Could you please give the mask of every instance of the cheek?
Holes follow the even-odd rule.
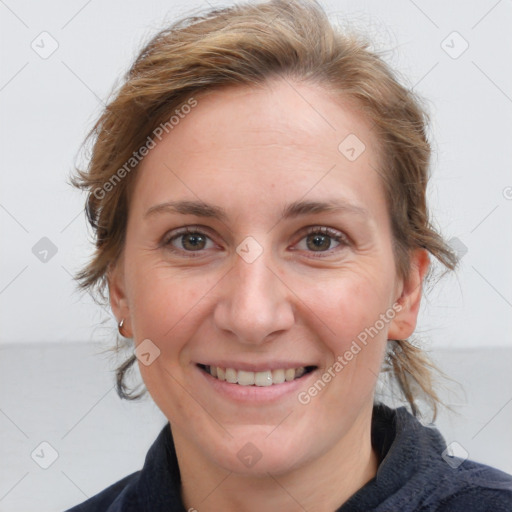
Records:
[[[325,370],[336,376],[329,381],[333,384],[325,397],[326,403],[333,407],[339,407],[341,403],[354,403],[372,393],[380,370],[387,341],[387,332],[391,319],[384,316],[389,307],[388,284],[361,273],[352,272],[326,286],[314,287],[309,305],[317,317],[325,322],[328,328],[321,331],[325,333],[321,341],[331,354],[332,359]]]
[[[131,290],[132,302],[131,307],[133,331],[136,342],[148,338],[157,343],[163,352],[176,351],[186,340],[192,329],[197,325],[199,315],[204,314],[204,309],[209,291],[215,286],[215,281],[204,275],[199,282],[190,276],[177,275],[177,273],[157,268],[143,274],[134,272]]]
[[[132,287],[131,291],[133,299],[131,304],[132,322],[135,345],[137,346],[147,339],[151,340],[158,348],[160,352],[155,362],[147,366],[139,362],[139,370],[146,387],[153,399],[173,422],[180,422],[183,417],[202,425],[202,411],[197,408],[184,387],[185,373],[189,359],[187,353],[189,340],[195,336],[198,327],[204,319],[208,292],[215,284],[206,278],[197,283],[190,277],[178,276],[176,272],[165,269],[152,267],[150,271],[133,273]]]
[[[389,306],[389,294],[386,289],[385,283],[380,283],[374,279],[354,272],[347,272],[345,277],[340,277],[322,285],[311,288],[309,304],[320,319],[324,320],[332,336],[333,342],[343,349],[347,342],[355,338],[366,329],[374,325],[381,315]]]

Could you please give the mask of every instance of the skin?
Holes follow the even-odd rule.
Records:
[[[376,474],[378,461],[369,441],[375,385],[388,339],[405,339],[414,332],[421,296],[421,285],[430,261],[425,250],[411,251],[411,273],[404,281],[396,273],[389,216],[381,181],[375,170],[379,165],[379,149],[368,124],[349,103],[326,92],[321,86],[276,79],[260,87],[233,86],[195,96],[199,104],[150,152],[138,169],[129,214],[124,251],[108,276],[112,309],[137,347],[148,338],[161,352],[149,366],[139,363],[141,374],[151,397],[170,421],[182,477],[182,497],[186,507],[206,511],[298,511],[331,511],[337,508]],[[227,360],[265,365],[270,361],[289,361],[317,366],[315,371],[299,380],[296,390],[270,403],[247,400],[242,404],[214,389],[196,363]],[[297,393],[311,387],[363,331],[398,303],[400,310],[306,406],[298,402]],[[148,209],[171,200],[200,200],[226,209],[224,220],[162,210],[147,216]],[[341,210],[282,218],[283,207],[297,200],[323,201],[333,199],[364,208],[364,214]],[[337,148],[348,134],[356,134],[367,148],[355,161],[349,161]],[[304,232],[307,227],[330,227],[346,237],[346,243],[327,237],[319,250],[310,242],[315,236]],[[250,264],[235,251],[247,236],[254,237],[263,252]],[[171,238],[179,227],[200,225],[205,237],[197,250],[190,243],[190,235]],[[262,458],[248,468],[236,454],[249,442]]]

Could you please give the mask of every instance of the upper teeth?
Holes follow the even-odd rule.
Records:
[[[306,371],[305,367],[285,369],[269,370],[254,372],[214,366],[206,366],[205,369],[214,377],[220,380],[245,386],[249,386],[253,385],[260,386],[269,386],[275,384],[280,384],[286,381],[291,381],[302,376]]]

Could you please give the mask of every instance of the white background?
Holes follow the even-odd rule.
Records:
[[[165,420],[153,406],[123,403],[114,395],[111,366],[94,354],[99,344],[113,344],[116,326],[110,313],[92,302],[90,296],[78,294],[72,276],[91,252],[83,209],[84,198],[66,183],[81,143],[118,80],[145,41],[166,23],[196,8],[222,5],[213,1],[59,1],[37,2],[7,0],[0,2],[1,71],[0,78],[0,142],[1,146],[0,221],[1,243],[0,266],[0,417],[2,460],[0,494],[0,511],[51,510],[73,505],[142,466],[144,454]],[[442,416],[441,423],[448,441],[455,439],[476,459],[510,471],[512,388],[509,370],[512,350],[512,172],[512,2],[506,1],[333,1],[322,2],[330,14],[367,32],[410,86],[428,100],[434,141],[433,177],[429,191],[433,217],[447,239],[456,238],[468,248],[456,276],[445,278],[425,297],[417,332],[427,347],[432,348],[443,369],[465,385],[467,395],[457,398],[445,395],[463,417]],[[42,471],[29,456],[43,439],[51,443],[61,456],[51,468]],[[44,264],[31,251],[42,237],[50,238],[58,252]],[[59,48],[45,60],[30,47],[39,43],[44,36],[46,49],[54,39]],[[453,59],[466,41],[469,46],[465,52]]]
[[[207,1],[124,1],[54,2],[3,2],[0,6],[1,61],[2,73],[0,81],[1,149],[0,226],[3,240],[0,264],[0,343],[82,342],[97,338],[99,320],[110,317],[88,298],[78,294],[72,276],[91,252],[83,211],[84,197],[66,184],[81,142],[121,74],[126,71],[140,45],[166,23],[194,7],[208,7]],[[329,12],[367,32],[386,53],[386,58],[429,103],[435,148],[430,196],[434,220],[448,239],[456,237],[468,248],[456,277],[443,280],[422,311],[419,330],[426,342],[446,347],[457,347],[501,345],[512,346],[512,231],[510,227],[512,215],[511,185],[512,91],[511,1],[429,2],[332,1],[323,3]],[[57,51],[44,60],[30,46],[44,30],[59,43]],[[440,45],[455,30],[470,44],[458,59],[451,58]],[[35,257],[31,248],[43,237],[48,237],[59,251],[45,264]],[[444,45],[463,44],[451,36]]]

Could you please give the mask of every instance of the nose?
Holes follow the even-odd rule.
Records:
[[[246,344],[262,344],[274,339],[276,334],[284,332],[292,327],[295,321],[293,304],[292,300],[293,294],[277,271],[272,263],[269,251],[264,251],[256,260],[249,262],[237,254],[234,257],[234,266],[222,280],[222,286],[214,312],[214,322],[220,330],[232,333],[238,342]]]

